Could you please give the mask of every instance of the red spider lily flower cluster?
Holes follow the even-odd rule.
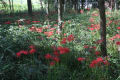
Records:
[[[80,61],[84,61],[85,59],[86,58],[78,57],[77,60]]]
[[[86,49],[88,48],[96,50],[96,46],[91,46],[86,45],[82,46]]]
[[[25,55],[32,54],[36,52],[35,46],[32,45],[28,47],[31,49],[28,51],[26,50],[22,50],[16,53],[16,56],[19,57],[23,54]]]
[[[95,55],[98,56],[96,55],[100,55],[100,51],[95,51]]]
[[[28,29],[31,31],[37,32],[41,33],[43,30],[43,28],[37,28],[34,26],[32,26],[32,27]]]
[[[101,66],[103,62],[104,65],[108,65],[110,63],[108,61],[103,59],[102,57],[98,57],[98,58],[92,61],[89,66],[92,68],[96,67],[97,66]]]
[[[41,21],[31,21],[34,23],[39,23]]]
[[[118,34],[116,34],[116,35],[110,38],[109,40],[113,40],[112,41],[116,39],[120,39],[120,35]]]
[[[65,43],[70,42],[74,40],[74,35],[70,34],[72,35],[69,35],[66,39],[66,37],[62,39],[63,40],[59,43],[63,44],[67,44]]]
[[[85,9],[88,11],[90,11],[90,8]]]
[[[64,54],[70,52],[69,48],[60,46],[57,48],[59,50],[60,54]]]
[[[117,40],[116,45],[120,45],[120,41],[118,41]]]
[[[54,32],[52,31],[47,31],[49,32],[44,32],[44,34],[48,37],[52,36]]]
[[[9,21],[5,22],[5,24],[12,24],[10,23],[12,22]]]
[[[60,46],[58,47],[52,46],[53,50],[54,50],[53,54],[48,53],[45,55],[45,59],[50,60],[50,66],[52,66],[59,62],[60,60],[59,56],[63,54],[65,54],[69,52],[70,52],[69,48]]]
[[[84,14],[84,10],[80,10],[81,15],[83,12]]]
[[[99,30],[100,29],[100,25],[98,24],[91,24],[90,27],[87,28],[92,31],[95,30]]]
[[[117,27],[118,30],[120,30],[120,27]]]

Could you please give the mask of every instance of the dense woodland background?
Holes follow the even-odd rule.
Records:
[[[0,80],[120,80],[120,9],[120,0],[0,0]]]

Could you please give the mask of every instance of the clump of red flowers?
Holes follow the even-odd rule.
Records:
[[[118,41],[117,40],[116,45],[120,45],[120,41]]]
[[[84,61],[85,59],[86,58],[78,57],[77,60],[80,61]]]
[[[95,30],[99,30],[100,29],[100,25],[98,24],[91,24],[90,27],[87,28],[92,31]]]
[[[5,22],[5,24],[12,24],[10,23],[12,22],[9,21]]]
[[[22,50],[16,53],[16,56],[19,57],[23,54],[25,55],[32,54],[36,52],[35,46],[33,45],[29,46],[30,50],[29,51],[25,50]]]
[[[70,52],[69,48],[60,46],[57,47],[53,46],[52,45],[53,51],[54,49],[53,54],[48,53],[46,54],[45,55],[45,59],[49,60],[50,62],[50,66],[52,66],[59,62],[60,62],[60,60],[59,56],[63,54],[65,54],[69,52]]]
[[[102,64],[102,63],[106,65],[110,64],[109,63],[108,61],[103,59],[102,57],[99,57],[97,58],[91,62],[89,66],[92,68],[96,67],[97,66],[101,66]]]
[[[41,33],[43,30],[43,28],[37,28],[34,26],[32,26],[32,27],[28,29],[31,31],[37,32]]]
[[[74,40],[74,35],[72,34],[70,35],[66,38],[65,36],[60,43],[63,44],[67,44],[65,43],[70,42]]]

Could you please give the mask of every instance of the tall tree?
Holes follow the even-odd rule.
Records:
[[[11,0],[9,0],[9,6],[11,12],[12,10]]]
[[[58,0],[58,32],[61,33],[62,29],[62,0]]]
[[[100,28],[101,40],[102,40],[101,45],[101,53],[104,55],[102,56],[107,56],[106,42],[106,21],[105,8],[105,0],[98,0],[99,7],[100,19]]]
[[[28,10],[28,14],[31,15],[32,15],[32,4],[31,0],[27,0]]]

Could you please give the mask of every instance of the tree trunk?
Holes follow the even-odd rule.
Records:
[[[12,10],[14,13],[14,7],[13,0],[12,1]]]
[[[58,33],[61,33],[62,29],[62,1],[60,0],[58,0]]]
[[[41,8],[43,11],[43,7],[42,0],[38,0],[40,1]]]
[[[84,6],[84,0],[81,0],[81,7],[83,10]]]
[[[99,0],[98,3],[99,3],[99,7],[100,19],[100,31],[102,43],[101,44],[101,52],[103,56],[107,56],[106,42],[106,21],[105,8],[105,0]]]
[[[31,15],[32,15],[32,4],[31,0],[27,0],[28,10],[28,14]]]
[[[12,11],[11,2],[11,0],[9,0],[9,5],[10,11]]]

